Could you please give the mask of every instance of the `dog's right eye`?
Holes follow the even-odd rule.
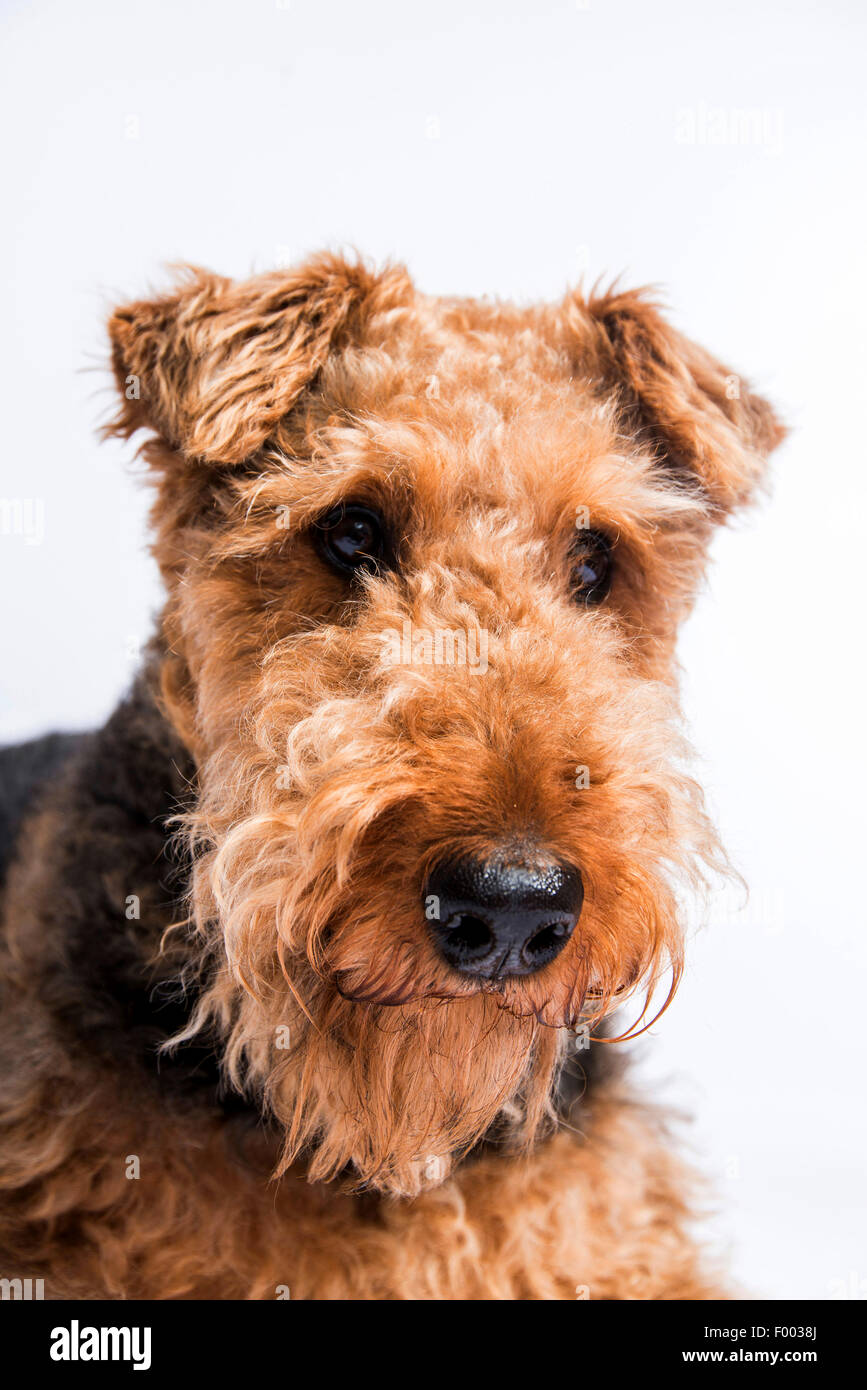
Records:
[[[594,606],[603,602],[610,590],[613,573],[612,544],[599,532],[588,530],[581,532],[572,545],[570,586],[574,601],[584,606]]]
[[[377,571],[387,563],[388,546],[384,522],[376,512],[363,505],[341,503],[324,515],[316,524],[317,543],[321,554],[333,567],[346,574],[367,573]]]

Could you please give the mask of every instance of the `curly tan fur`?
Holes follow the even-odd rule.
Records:
[[[673,331],[644,294],[617,293],[531,308],[420,296],[406,274],[321,257],[296,270],[239,284],[191,270],[172,293],[119,310],[109,324],[121,402],[114,433],[148,432],[141,449],[156,484],[155,549],[168,589],[159,635],[133,704],[57,783],[24,838],[6,890],[5,1034],[27,1039],[0,1100],[0,1251],[19,1272],[40,1272],[63,1292],[154,1297],[272,1297],[278,1285],[303,1298],[574,1298],[706,1297],[716,1291],[690,1239],[691,1183],[655,1122],[605,1079],[565,1112],[559,1100],[572,1031],[633,1002],[632,1027],[640,1027],[665,975],[672,993],[683,961],[678,894],[724,864],[679,725],[673,643],[695,596],[713,526],[751,498],[782,432],[770,408],[715,360]],[[585,894],[579,925],[564,951],[534,975],[481,982],[456,973],[438,955],[420,905],[429,872],[447,856],[489,854],[519,844],[581,868]],[[396,538],[396,565],[352,586],[319,556],[315,523],[340,501],[375,506]],[[384,643],[407,622],[422,631],[484,631],[489,644],[484,676],[452,663],[388,662]],[[616,577],[605,605],[580,610],[569,595],[569,555],[579,511],[612,539]],[[142,891],[141,927],[107,923],[106,965],[94,986],[86,926]],[[172,882],[155,876],[140,828],[141,868],[120,848],[135,822],[178,859]],[[199,1053],[219,1057],[222,1092],[166,1079]],[[170,1023],[135,1001],[148,990],[186,992]],[[142,1043],[127,1060],[112,1053],[124,1005]],[[72,896],[81,931],[49,926],[59,891]],[[124,771],[123,786],[101,794],[111,747]],[[144,814],[148,772],[163,798]],[[143,1176],[130,1183],[122,1164],[139,1155]],[[589,768],[589,786],[576,789],[575,768]],[[85,1036],[88,1006],[102,1029]]]

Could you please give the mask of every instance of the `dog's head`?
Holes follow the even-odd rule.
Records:
[[[696,592],[712,527],[749,499],[782,432],[770,408],[724,367],[672,330],[642,294],[615,294],[532,308],[421,296],[399,268],[375,275],[363,266],[328,257],[239,284],[194,270],[172,294],[118,310],[109,325],[122,401],[115,432],[150,431],[143,451],[158,480],[155,550],[168,584],[163,691],[167,711],[197,760],[200,792],[187,828],[195,854],[191,907],[201,943],[202,998],[190,1028],[218,1027],[231,1080],[252,1089],[286,1127],[286,1163],[303,1153],[313,1179],[351,1170],[360,1182],[407,1195],[436,1180],[493,1125],[527,1144],[545,1122],[567,1032],[680,967],[677,885],[698,879],[717,851],[678,727],[672,644]]]

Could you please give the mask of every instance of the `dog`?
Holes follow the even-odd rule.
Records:
[[[692,1230],[702,1186],[677,1154],[665,1117],[631,1093],[616,1044],[646,1028],[673,995],[683,964],[683,892],[700,890],[727,864],[690,768],[678,703],[675,637],[698,592],[713,531],[754,498],[784,431],[771,406],[721,363],[671,328],[649,293],[602,289],[535,306],[422,295],[403,269],[328,255],[241,283],[186,267],[166,294],[118,308],[108,323],[119,405],[105,432],[139,444],[154,490],[153,543],[167,602],[132,689],[100,732],[41,739],[2,754],[5,875],[0,1055],[0,1273],[43,1281],[48,1297],[377,1300],[714,1299],[727,1291]]]

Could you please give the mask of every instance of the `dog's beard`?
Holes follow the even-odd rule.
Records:
[[[456,1000],[422,1000],[394,1008],[352,1004],[326,989],[313,1021],[301,1025],[296,1049],[267,1065],[264,1096],[287,1132],[281,1169],[307,1149],[309,1179],[328,1179],[345,1172],[351,1182],[410,1197],[445,1178],[455,1160],[496,1125],[502,1141],[513,1146],[528,1145],[550,1118],[551,1080],[559,1060],[561,1034],[504,1011],[483,993]]]
[[[527,1148],[553,1118],[551,1095],[565,1044],[564,1032],[541,1024],[533,1011],[508,1008],[504,995],[479,991],[469,982],[444,983],[445,968],[408,939],[394,941],[395,911],[377,924],[373,901],[341,930],[334,928],[334,910],[346,907],[347,889],[336,884],[332,840],[321,839],[322,877],[304,879],[290,853],[299,843],[286,826],[271,825],[268,854],[263,849],[263,826],[258,816],[234,827],[220,848],[199,859],[194,876],[194,907],[201,923],[200,999],[182,1039],[214,1025],[221,1038],[225,1069],[231,1085],[252,1095],[279,1123],[286,1137],[278,1172],[303,1159],[310,1180],[344,1179],[406,1197],[444,1180],[456,1159],[496,1126],[499,1143]],[[372,949],[377,927],[382,939],[378,953]]]
[[[228,1079],[274,1115],[286,1135],[280,1168],[304,1160],[310,1180],[346,1179],[405,1196],[444,1179],[452,1162],[492,1131],[504,1145],[528,1148],[554,1119],[553,1092],[572,1028],[599,1018],[641,985],[653,985],[666,966],[679,975],[681,936],[672,880],[698,880],[701,861],[714,862],[717,848],[695,782],[661,762],[676,744],[663,716],[673,710],[670,692],[642,680],[620,695],[608,737],[630,770],[612,774],[595,792],[593,824],[583,826],[576,854],[587,890],[578,929],[558,959],[531,977],[482,984],[462,978],[442,964],[425,929],[421,908],[419,833],[431,815],[429,789],[445,771],[433,766],[421,777],[413,750],[388,730],[382,694],[322,697],[311,712],[301,671],[293,681],[275,663],[266,679],[242,749],[225,744],[201,770],[201,797],[186,827],[195,856],[191,914],[198,930],[199,999],[183,1039],[209,1026],[219,1032]],[[557,728],[549,725],[545,735],[556,750]],[[592,708],[604,708],[591,689]]]

